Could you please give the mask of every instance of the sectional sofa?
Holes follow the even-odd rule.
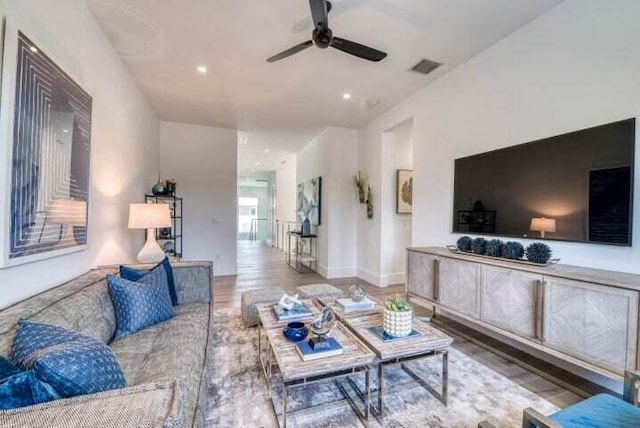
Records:
[[[18,320],[22,318],[75,330],[104,342],[112,349],[125,375],[128,386],[122,389],[54,401],[7,411],[0,411],[0,427],[48,427],[59,428],[96,426],[117,428],[132,427],[200,427],[204,425],[203,404],[206,381],[207,357],[209,353],[213,289],[212,262],[178,262],[172,263],[179,305],[175,307],[176,314],[174,318],[113,341],[116,324],[114,309],[107,289],[106,274],[117,274],[117,266],[94,269],[70,281],[8,308],[0,310],[0,356],[9,357]],[[151,266],[138,265],[133,267],[143,269]]]

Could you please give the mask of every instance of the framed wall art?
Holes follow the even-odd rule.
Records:
[[[306,217],[314,227],[321,224],[321,203],[322,177],[316,177],[297,184],[297,222],[302,223]]]
[[[3,58],[2,87],[0,121],[0,138],[9,143],[0,155],[3,173],[0,177],[2,196],[7,203],[2,205],[0,217],[2,221],[0,259],[0,266],[4,267],[25,263],[85,249],[88,244],[88,211],[89,197],[92,99],[75,80],[64,71],[48,54],[45,46],[35,42],[19,29],[13,21],[7,20]]]
[[[396,190],[396,213],[401,214],[412,214],[412,196],[413,174],[412,170],[397,169]]]

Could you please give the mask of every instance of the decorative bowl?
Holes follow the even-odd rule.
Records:
[[[288,340],[294,342],[298,342],[304,340],[307,336],[309,331],[304,322],[291,322],[283,329],[283,334]]]

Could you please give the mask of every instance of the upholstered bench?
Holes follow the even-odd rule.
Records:
[[[243,322],[246,327],[252,327],[259,324],[260,320],[256,306],[259,303],[275,303],[279,301],[284,292],[281,288],[264,288],[247,290],[241,294],[241,313]]]
[[[313,284],[305,285],[297,287],[297,292],[299,293],[300,297],[304,299],[328,297],[339,298],[344,296],[345,294],[342,290],[329,284],[325,283],[319,283],[317,284]]]

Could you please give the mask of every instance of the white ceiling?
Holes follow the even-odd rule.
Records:
[[[266,58],[310,38],[311,26],[308,0],[87,0],[115,48],[162,120],[240,129],[248,142],[239,154],[264,158],[264,170],[275,165],[281,160],[270,160],[265,148],[278,152],[295,152],[327,125],[359,128],[445,73],[558,4],[562,0],[336,0],[328,21],[335,35],[362,43],[387,52],[389,56],[380,63],[368,62],[332,49],[320,50],[316,46],[274,64],[266,63]],[[423,57],[445,64],[428,76],[406,71]],[[209,72],[203,76],[196,72],[197,65],[205,65]],[[344,92],[352,93],[349,102],[341,99]],[[374,107],[369,106],[371,100],[379,103]]]

